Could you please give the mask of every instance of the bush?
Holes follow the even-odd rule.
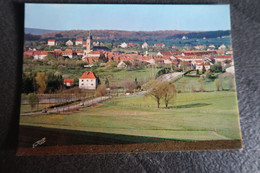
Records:
[[[103,85],[99,85],[97,89],[96,90],[95,96],[96,95],[98,97],[105,96],[106,94],[106,87]]]

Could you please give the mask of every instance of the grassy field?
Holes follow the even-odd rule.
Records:
[[[176,89],[181,91],[184,92],[191,92],[193,87],[196,91],[199,91],[200,87],[199,77],[192,77],[184,76],[179,80],[175,82],[176,88]],[[214,81],[215,80],[204,80],[203,82],[203,86],[205,91],[216,91],[216,87]],[[228,90],[230,89],[228,85],[228,79],[223,79],[222,81],[222,85],[223,89]],[[235,86],[235,81],[233,81],[233,85]]]
[[[54,69],[49,66],[35,66],[32,68],[36,71],[49,71],[54,73],[57,71],[66,76],[70,78],[78,79],[85,71],[89,71],[90,70],[95,72],[96,76],[98,76],[103,84],[104,84],[106,78],[108,78],[110,83],[116,85],[122,83],[122,81],[130,81],[128,80],[134,81],[136,77],[139,81],[147,81],[154,78],[155,75],[159,69],[154,69],[154,71],[153,72],[152,68],[147,68],[127,69],[121,69],[117,68],[107,69],[104,67],[98,67],[93,69],[85,68],[74,68],[62,70],[58,69]],[[24,69],[25,70],[30,67],[26,66]]]
[[[159,138],[183,140],[216,140],[241,139],[240,135],[238,113],[235,92],[206,92],[202,93],[179,93],[174,103],[172,101],[169,105],[169,109],[161,108],[160,109],[156,108],[156,103],[152,98],[141,96],[135,96],[116,98],[106,101],[96,107],[87,108],[78,113],[66,114],[36,115],[32,116],[22,116],[19,122],[23,125],[39,126],[53,128],[77,130],[92,132],[99,132],[115,134],[133,135]]]

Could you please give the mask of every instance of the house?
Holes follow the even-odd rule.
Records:
[[[75,58],[76,56],[77,58],[77,53],[74,51],[70,49],[68,49],[64,51],[61,51],[61,55],[65,57],[69,57],[71,59]]]
[[[147,49],[149,45],[145,42],[142,44],[142,49]]]
[[[70,40],[69,39],[66,43],[65,42],[66,46],[73,46],[73,42]]]
[[[48,40],[48,46],[55,46],[56,45],[55,40]]]
[[[64,84],[66,87],[70,87],[74,86],[74,79],[71,79],[68,78],[64,79]]]
[[[182,39],[183,40],[187,39],[189,37],[183,36]]]
[[[203,69],[203,65],[205,67],[206,71],[210,69],[210,65],[208,64],[202,64],[204,63],[196,65],[196,70],[202,71]]]
[[[216,47],[212,44],[210,45],[209,45],[207,50],[214,50],[215,48]]]
[[[123,48],[127,48],[128,44],[127,46],[127,43],[124,42],[120,44],[120,47]]]
[[[77,46],[78,45],[83,45],[83,39],[76,39],[75,45]]]
[[[85,71],[79,79],[79,88],[82,89],[93,89],[93,90],[97,88],[98,84],[98,82],[97,78],[93,72],[91,71],[86,71],[86,73]]]
[[[163,43],[159,43],[161,44],[154,44],[154,47],[160,48],[164,48],[165,46],[165,44]]]
[[[227,47],[223,44],[219,46],[218,49],[219,50],[225,50],[226,48]]]
[[[164,64],[173,64],[171,63],[173,62],[168,59],[164,59]]]
[[[128,42],[128,47],[134,47],[135,46],[134,43],[130,42],[129,44]]]
[[[34,59],[37,60],[43,60],[48,54],[48,52],[46,51],[35,51],[33,54]]]
[[[28,58],[33,57],[34,51],[30,50],[29,51],[25,51],[23,54],[23,58]]]
[[[127,66],[125,62],[121,61],[117,66],[117,68],[127,68]]]
[[[231,61],[232,61],[232,55],[219,55],[217,56],[216,56],[215,60],[218,62]]]
[[[198,46],[194,46],[194,49],[198,50],[202,50],[206,48],[206,46],[204,45],[196,45]]]

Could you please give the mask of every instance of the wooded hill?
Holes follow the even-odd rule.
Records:
[[[68,30],[70,31],[65,31],[50,33],[42,34],[42,38],[56,38],[57,36],[61,36],[67,38],[87,38],[90,32],[94,40],[150,40],[165,39],[168,37],[178,34],[184,34],[191,33],[191,31],[180,31],[176,30],[168,31],[129,31],[109,30],[89,30],[91,31],[83,30]]]
[[[230,30],[222,31],[186,31],[174,30],[152,31],[130,31],[110,30],[70,30],[66,31],[59,31],[47,33],[43,33],[43,34],[37,36],[36,40],[39,39],[44,39],[42,40],[51,39],[58,39],[56,40],[70,39],[74,40],[78,38],[81,38],[86,39],[89,35],[90,32],[91,34],[93,39],[96,40],[103,40],[126,41],[133,41],[162,40],[167,40],[181,38],[185,36],[189,38],[204,38],[202,37],[210,38],[214,38],[231,35],[230,34]],[[30,38],[34,35],[31,34],[25,34]],[[26,35],[24,40],[28,40],[26,39],[27,37]]]

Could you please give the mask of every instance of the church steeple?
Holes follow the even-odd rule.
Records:
[[[91,42],[92,38],[89,30],[89,35],[86,42],[86,51],[89,52],[91,51]]]

